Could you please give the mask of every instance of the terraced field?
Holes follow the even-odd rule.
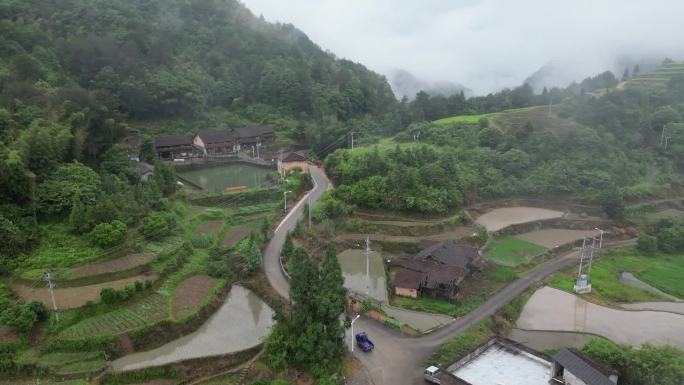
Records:
[[[248,236],[252,230],[258,229],[259,223],[255,222],[251,222],[234,226],[230,228],[223,241],[223,246],[233,247],[239,241],[244,238]]]
[[[81,266],[71,269],[67,276],[71,279],[80,278],[94,275],[98,275],[123,271],[148,264],[153,261],[155,254],[150,252],[149,252],[147,253],[140,253],[127,255],[123,257],[111,260]]]
[[[684,63],[673,63],[664,65],[649,73],[635,77],[627,81],[624,85],[625,88],[644,89],[644,88],[652,90],[664,90],[667,86],[668,82],[675,76],[679,76],[684,75]]]
[[[138,327],[169,317],[169,309],[167,299],[161,295],[157,294],[153,294],[136,303],[124,308],[83,320],[59,333],[59,337],[65,339],[77,339],[86,337],[115,334],[119,334]]]
[[[127,285],[131,285],[138,281],[144,282],[158,279],[158,275],[154,274],[140,275],[128,278],[96,284],[76,287],[59,288],[53,291],[59,308],[64,309],[70,309],[83,306],[89,301],[99,301],[101,290],[105,288],[122,289]],[[45,290],[43,285],[27,286],[19,284],[14,284],[10,287],[26,301],[39,301],[49,307],[53,306],[49,291]]]

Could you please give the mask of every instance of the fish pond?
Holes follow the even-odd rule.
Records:
[[[238,189],[242,186],[246,188],[264,187],[268,182],[267,175],[274,171],[268,168],[242,163],[229,164],[178,171],[177,175],[185,182],[189,182],[193,185],[209,192],[218,192],[229,191],[232,189]]]

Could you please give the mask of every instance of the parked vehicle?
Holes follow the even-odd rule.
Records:
[[[365,332],[359,332],[361,333],[357,333],[355,337],[357,345],[360,348],[365,352],[369,352],[374,349],[374,345],[372,341],[370,340]]]
[[[424,379],[429,382],[436,384],[440,384],[440,381],[439,376],[441,372],[441,371],[438,367],[434,366],[430,366],[424,370]]]

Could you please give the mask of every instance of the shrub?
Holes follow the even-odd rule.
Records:
[[[192,245],[197,248],[204,249],[209,248],[213,242],[213,236],[210,234],[199,234],[192,237]]]
[[[658,249],[658,242],[657,237],[646,234],[640,234],[637,241],[637,249],[645,253],[655,253]]]
[[[112,304],[118,301],[118,295],[117,293],[114,289],[110,288],[103,288],[100,293],[100,297],[102,302],[106,304]]]
[[[358,221],[355,219],[351,219],[346,221],[345,226],[347,232],[354,232],[358,231],[358,226],[359,228]]]
[[[341,200],[336,198],[329,192],[325,192],[313,211],[312,218],[319,222],[326,218],[333,219],[351,213],[353,209],[352,205],[347,204]]]
[[[139,281],[135,281],[134,286],[136,291],[138,292],[142,291],[144,287],[143,282]]]
[[[104,248],[113,246],[121,242],[126,232],[127,228],[126,224],[117,220],[115,220],[109,223],[100,223],[94,227],[90,234],[92,241],[94,244]]]
[[[169,215],[160,212],[156,212],[151,214],[144,219],[140,230],[143,235],[148,238],[152,238],[161,237],[170,233],[170,231],[174,224],[172,219]]]

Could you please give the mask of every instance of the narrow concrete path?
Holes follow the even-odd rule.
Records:
[[[303,215],[303,207],[306,202],[310,202],[312,209],[323,193],[330,188],[330,184],[324,172],[316,166],[310,164],[309,169],[314,185],[313,189],[302,198],[290,211],[277,227],[266,248],[263,255],[263,265],[265,273],[270,284],[278,293],[282,297],[289,300],[289,283],[281,264],[280,253],[287,233],[293,230],[297,222]]]

